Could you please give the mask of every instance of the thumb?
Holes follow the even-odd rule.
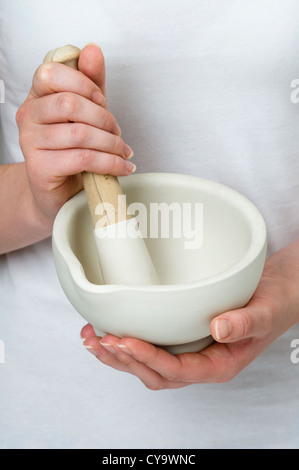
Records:
[[[267,326],[267,312],[259,306],[259,307],[248,304],[245,308],[239,309],[227,312],[216,317],[212,320],[210,328],[213,338],[218,342],[228,343],[255,336],[259,336],[264,333]]]
[[[101,90],[106,99],[106,75],[105,60],[102,51],[98,45],[94,44],[87,44],[81,52],[79,60],[78,67],[80,71],[94,82]]]

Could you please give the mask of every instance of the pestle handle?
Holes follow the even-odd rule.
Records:
[[[83,172],[82,177],[88,203],[93,223],[95,240],[103,278],[105,284],[134,285],[159,285],[159,279],[143,238],[140,232],[137,220],[128,215],[128,209],[122,189],[117,178],[110,175],[102,175],[93,173]],[[46,56],[43,62],[58,62],[78,70],[78,62],[81,50],[74,46],[70,45],[50,51]],[[136,236],[128,236],[128,228],[131,228]],[[124,196],[120,200],[119,196]],[[109,204],[108,208],[104,204]]]
[[[102,226],[109,225],[131,219],[126,208],[126,210],[119,210],[118,197],[123,195],[123,192],[117,177],[109,175],[103,175],[87,172],[83,172],[82,175],[83,182],[94,228],[98,225]],[[48,52],[43,63],[56,62],[64,64],[74,69],[78,70],[78,62],[81,51],[79,48],[71,45],[67,45]],[[114,209],[114,215],[104,210],[99,214],[97,209],[100,204],[110,204]],[[105,223],[101,224],[100,221],[105,214]]]

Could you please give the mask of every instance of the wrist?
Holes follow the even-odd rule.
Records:
[[[42,239],[50,237],[52,233],[53,227],[54,222],[55,218],[46,216],[42,210],[37,201],[30,190],[29,198],[29,202],[28,207],[29,207],[28,216],[29,214],[28,221],[30,224],[32,232],[34,232],[38,238]]]

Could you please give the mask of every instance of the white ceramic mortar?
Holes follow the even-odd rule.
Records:
[[[87,322],[91,323],[98,335],[112,334],[121,337],[134,337],[145,340],[165,348],[173,353],[199,351],[211,343],[210,324],[213,317],[228,310],[239,308],[246,305],[255,291],[262,273],[266,256],[266,228],[263,218],[257,208],[246,198],[232,189],[211,181],[185,175],[157,173],[153,174],[138,174],[119,179],[129,204],[137,202],[144,204],[148,210],[150,228],[150,203],[179,203],[183,211],[184,204],[202,203],[203,213],[203,244],[195,249],[186,249],[186,238],[145,238],[146,244],[162,285],[151,286],[103,285],[102,277],[85,194],[81,192],[64,205],[57,216],[53,232],[53,253],[58,276],[65,294],[74,307]],[[195,219],[192,223],[195,228]]]

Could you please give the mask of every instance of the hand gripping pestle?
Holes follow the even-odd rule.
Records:
[[[137,220],[129,214],[124,194],[117,177],[84,172],[82,174],[83,183],[93,224],[94,233],[104,284],[137,285],[155,285],[160,283],[143,238],[139,230]],[[78,62],[81,50],[74,46],[69,45],[48,52],[43,63],[58,62],[78,70]]]

